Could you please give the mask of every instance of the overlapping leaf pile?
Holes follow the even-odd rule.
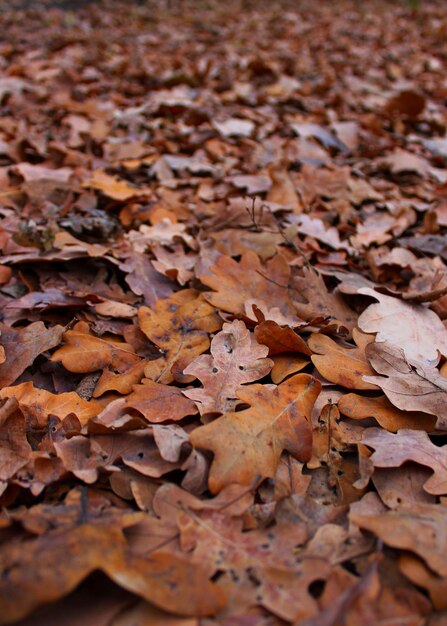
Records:
[[[426,2],[417,13],[401,4],[279,2],[254,8],[245,2],[205,4],[172,3],[169,11],[158,3],[94,3],[76,12],[22,5],[1,12],[0,76],[0,299],[3,317],[0,326],[0,623],[198,626],[328,626],[369,624],[436,625],[445,623],[447,607],[447,264],[446,15],[444,3]]]

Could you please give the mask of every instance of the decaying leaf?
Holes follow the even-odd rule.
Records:
[[[432,443],[425,432],[403,429],[394,434],[375,428],[365,429],[362,438],[362,443],[374,449],[374,453],[369,459],[375,467],[398,467],[407,462],[411,461],[433,469],[433,474],[424,485],[424,489],[429,493],[435,495],[443,495],[447,493],[447,450]]]
[[[373,533],[387,545],[397,549],[409,551],[421,557],[431,569],[443,577],[447,576],[447,567],[444,556],[444,548],[446,540],[445,525],[447,514],[447,509],[443,506],[420,504],[388,511],[378,515],[364,515],[351,513],[350,517],[351,521],[360,527]]]
[[[365,349],[369,343],[374,339],[370,336],[365,335],[354,328],[353,335],[354,339],[358,347],[354,349],[345,348],[339,345],[329,337],[321,334],[315,334],[311,335],[308,341],[308,345],[313,352],[312,361],[319,372],[322,375],[329,381],[350,389],[375,389],[375,386],[365,381],[363,377],[374,374],[365,356]]]
[[[290,270],[284,257],[278,254],[268,261],[264,268],[259,258],[254,252],[249,251],[243,255],[239,263],[229,257],[223,255],[219,257],[216,264],[199,275],[201,282],[208,287],[214,289],[215,293],[206,293],[206,299],[217,308],[239,315],[244,315],[246,301],[251,300],[264,303],[284,303],[280,308],[283,313],[293,312],[293,307],[289,299],[289,282]]]
[[[220,327],[221,323],[215,309],[204,300],[202,296],[194,290],[183,290],[166,299],[157,301],[154,311],[146,307],[141,307],[138,316],[141,330],[160,350],[163,356],[149,364],[145,370],[146,376],[159,383],[170,383],[175,379],[186,383],[190,379],[182,373],[194,357],[206,351],[210,344],[209,333],[217,331]]]
[[[360,316],[358,322],[359,327],[366,333],[377,333],[376,342],[387,342],[403,348],[407,360],[436,364],[439,360],[439,354],[447,355],[447,331],[439,318],[434,312],[420,304],[414,304],[384,295],[369,288],[361,288],[358,292],[379,299],[379,304],[371,304]]]
[[[42,322],[35,322],[22,329],[15,329],[0,323],[0,342],[5,355],[4,361],[0,364],[0,387],[5,387],[15,382],[27,367],[31,365],[37,356],[43,352],[52,348],[58,345],[61,339],[64,328],[61,326],[54,326],[47,329]]]
[[[75,415],[81,424],[85,424],[102,410],[102,405],[96,401],[87,401],[82,399],[74,392],[70,392],[58,394],[53,394],[43,389],[36,389],[30,381],[16,386],[3,388],[0,392],[0,398],[15,398],[18,402],[20,408],[32,424],[37,424],[42,427],[47,424],[49,416],[52,415],[62,419],[71,414]]]
[[[203,389],[191,389],[183,392],[185,396],[196,402],[201,413],[233,411],[239,401],[238,392],[241,385],[255,381],[267,375],[273,364],[270,359],[265,358],[269,351],[267,347],[259,344],[242,321],[236,320],[230,324],[224,324],[222,330],[212,340],[210,350],[212,355],[202,355],[198,357],[184,370],[184,374],[197,377],[203,383]]]
[[[124,372],[130,369],[138,363],[140,359],[134,352],[132,346],[111,338],[107,340],[91,335],[87,324],[79,322],[73,330],[66,331],[63,336],[64,345],[53,354],[52,361],[61,362],[68,371],[79,373],[85,373],[103,369],[107,367],[119,372]]]
[[[435,367],[421,363],[414,363],[408,362],[402,349],[386,343],[373,343],[366,348],[366,354],[375,370],[383,376],[366,376],[365,380],[380,387],[388,398],[397,408],[407,411],[419,411],[437,416],[436,428],[445,430],[447,426],[447,410],[446,406],[447,390],[447,381]]]
[[[158,553],[144,559],[133,555],[127,546],[120,529],[109,526],[82,524],[77,527],[61,531],[54,531],[43,537],[26,542],[27,560],[19,560],[23,547],[20,542],[13,543],[2,553],[0,564],[2,575],[0,594],[2,609],[0,623],[7,624],[17,620],[26,615],[39,605],[51,602],[67,594],[94,570],[100,569],[121,586],[160,607],[175,613],[199,615],[210,615],[222,608],[225,602],[223,594],[199,569],[171,555]],[[171,591],[173,587],[180,590],[174,603]],[[36,568],[38,563],[38,576]]]
[[[0,3],[0,623],[24,626],[250,626],[445,626],[447,605],[446,532],[447,480],[447,108],[445,75],[447,12],[440,1],[284,2],[165,0],[161,1],[17,0]]]
[[[253,385],[239,390],[238,394],[240,401],[249,404],[250,408],[237,412],[227,413],[210,424],[199,428],[191,433],[190,440],[194,446],[211,450],[215,454],[208,484],[214,494],[230,483],[249,484],[262,477],[274,476],[282,451],[286,450],[299,460],[304,461],[310,459],[311,449],[311,440],[310,413],[320,389],[320,384],[313,377],[303,374],[298,374],[272,390],[260,385]]]
[[[430,432],[435,428],[436,418],[423,412],[401,410],[397,408],[388,400],[386,396],[370,397],[350,393],[344,395],[338,399],[338,407],[341,413],[354,420],[362,420],[370,418],[374,418],[380,426],[388,431],[395,432],[403,428],[410,428]]]

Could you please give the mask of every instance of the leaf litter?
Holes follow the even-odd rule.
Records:
[[[0,11],[0,304],[0,623],[33,626],[97,624],[103,626],[328,626],[397,623],[407,626],[441,626],[446,621],[447,422],[446,109],[444,68],[447,18],[443,2],[311,2],[154,2],[31,2],[16,0]]]

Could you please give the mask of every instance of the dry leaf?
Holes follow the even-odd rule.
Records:
[[[304,374],[297,374],[271,391],[260,384],[241,389],[238,394],[241,401],[250,405],[250,408],[234,413],[227,413],[210,424],[196,429],[191,434],[190,439],[193,446],[212,450],[215,455],[208,484],[214,494],[233,482],[247,485],[260,478],[274,476],[282,450],[288,450],[297,460],[305,461],[310,458],[311,448],[311,430],[309,421],[312,407],[320,390],[320,384],[311,376]]]
[[[339,345],[329,337],[321,334],[312,334],[308,340],[309,347],[313,352],[311,359],[319,373],[331,382],[352,389],[375,390],[376,386],[365,381],[363,377],[374,373],[365,355],[365,348],[372,341],[373,337],[365,335],[354,328],[353,337],[358,347],[352,349],[343,347]]]
[[[267,347],[259,344],[242,321],[236,320],[229,324],[224,324],[222,330],[212,339],[210,351],[212,355],[202,355],[198,357],[184,370],[183,374],[197,377],[203,383],[203,389],[190,389],[183,392],[185,396],[196,402],[201,414],[212,412],[227,412],[233,410],[239,402],[238,393],[240,386],[262,378],[268,374],[273,364],[270,359],[265,358],[269,351]]]
[[[395,346],[385,343],[373,343],[366,348],[366,354],[372,366],[381,376],[366,376],[365,380],[380,387],[388,398],[397,408],[407,411],[419,411],[437,416],[436,428],[447,429],[447,410],[446,406],[447,390],[447,381],[435,367],[421,363],[411,363],[406,360],[403,350]]]
[[[447,356],[447,331],[436,313],[419,304],[414,304],[384,295],[369,288],[361,288],[357,292],[371,296],[380,301],[378,304],[372,304],[359,316],[358,325],[365,333],[377,333],[376,342],[387,342],[403,348],[407,360],[436,364],[439,360],[439,353]]]
[[[158,301],[154,311],[146,307],[140,307],[138,315],[139,325],[144,334],[159,348],[164,356],[152,362],[145,369],[146,376],[159,383],[169,383],[175,380],[187,383],[192,378],[184,375],[183,371],[194,358],[208,349],[210,342],[208,333],[217,331],[222,326],[215,309],[206,302],[194,289],[180,291],[166,299]]]

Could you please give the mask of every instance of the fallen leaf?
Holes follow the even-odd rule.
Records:
[[[17,471],[28,463],[31,455],[31,447],[26,438],[26,421],[23,413],[19,410],[17,401],[12,397],[3,402],[0,408],[0,481],[6,481],[15,475]]]
[[[101,412],[103,407],[98,401],[86,401],[81,398],[74,392],[70,392],[57,394],[53,394],[43,389],[39,389],[35,388],[32,382],[26,382],[15,386],[3,388],[0,392],[0,398],[15,398],[18,402],[21,410],[30,421],[40,427],[44,427],[48,423],[48,419],[51,414],[62,420],[71,413],[75,414],[82,425],[87,423],[91,419]]]
[[[21,560],[22,543],[12,543],[2,552],[1,565],[3,577],[0,587],[0,596],[3,609],[0,623],[5,624],[15,621],[26,615],[39,605],[53,601],[67,594],[92,572],[97,569],[101,570],[118,584],[157,606],[178,614],[209,615],[223,608],[224,600],[222,592],[202,574],[199,568],[168,554],[158,553],[144,559],[133,555],[127,547],[120,529],[109,526],[96,526],[83,524],[68,531],[54,531],[43,537],[27,542],[26,561]],[[182,590],[173,600],[172,586]],[[39,576],[36,576],[35,565],[39,562]]]
[[[293,312],[293,307],[289,299],[289,283],[290,269],[283,255],[276,255],[263,267],[258,256],[250,251],[243,255],[239,263],[227,256],[220,256],[215,265],[198,275],[203,284],[214,289],[214,293],[206,293],[205,297],[212,305],[219,309],[243,316],[245,312],[245,304],[247,300],[284,303],[280,308],[283,313]]]
[[[131,185],[125,180],[121,180],[109,175],[101,170],[95,170],[91,178],[84,183],[84,187],[96,189],[102,192],[108,197],[117,201],[125,201],[140,196],[150,196],[152,192],[148,189],[140,189]]]
[[[376,342],[388,342],[402,348],[408,360],[436,364],[439,360],[439,353],[447,355],[447,331],[438,316],[432,311],[422,305],[409,303],[380,293],[368,288],[360,288],[357,292],[376,298],[380,303],[370,305],[360,316],[358,320],[358,327],[366,333],[377,333]],[[398,325],[395,320],[399,320]]]
[[[231,323],[224,324],[221,331],[212,339],[210,350],[212,354],[199,356],[182,371],[186,375],[191,375],[199,379],[203,385],[203,389],[190,389],[182,392],[185,396],[196,402],[201,414],[212,412],[226,412],[234,410],[237,403],[239,403],[238,394],[241,385],[255,381],[267,375],[272,367],[272,361],[266,358],[269,351],[267,347],[258,343],[242,321],[236,320]]]
[[[395,346],[385,343],[373,343],[366,348],[366,354],[372,366],[381,376],[366,376],[365,380],[380,387],[388,398],[397,408],[408,411],[419,411],[437,416],[436,428],[447,429],[446,395],[447,389],[447,380],[435,367],[419,363],[409,363],[405,357],[403,350]]]
[[[194,402],[188,399],[187,392],[178,388],[154,382],[148,379],[144,379],[140,385],[134,385],[132,393],[126,396],[123,406],[123,410],[133,409],[141,413],[148,422],[152,423],[156,423],[168,421],[178,421],[188,415],[192,415],[197,412]]]
[[[231,483],[249,484],[258,478],[274,476],[282,450],[288,450],[297,460],[305,461],[310,458],[311,448],[311,430],[309,422],[311,409],[320,390],[320,384],[311,376],[304,374],[297,374],[271,391],[260,385],[253,385],[241,389],[238,393],[240,401],[249,404],[250,408],[237,412],[225,414],[210,424],[201,427],[193,431],[189,437],[193,446],[213,451],[215,455],[210,474],[209,483],[210,490],[215,493]]]
[[[362,420],[370,418],[375,419],[380,426],[388,431],[395,432],[403,428],[420,430],[429,432],[435,429],[436,417],[421,412],[402,410],[398,409],[388,400],[386,396],[370,397],[350,393],[344,395],[338,399],[338,407],[341,413],[353,420]]]
[[[163,353],[162,357],[151,362],[145,369],[145,375],[157,382],[168,384],[175,380],[188,383],[192,378],[183,374],[184,369],[193,361],[196,356],[206,351],[210,346],[209,333],[219,330],[221,326],[220,320],[214,308],[204,300],[202,295],[192,289],[180,291],[168,298],[158,300],[154,311],[146,307],[141,307],[138,313],[139,325],[142,331]]]
[[[5,387],[14,383],[19,376],[23,373],[26,368],[32,364],[38,355],[58,345],[65,329],[59,325],[47,329],[43,322],[35,322],[26,327],[19,329],[7,326],[0,322],[0,341],[5,353],[5,359],[0,365],[0,387]]]
[[[433,469],[433,474],[424,485],[424,489],[431,495],[443,495],[447,493],[447,449],[434,445],[425,432],[403,429],[394,434],[375,428],[369,428],[364,431],[362,438],[362,443],[374,449],[374,452],[370,458],[371,463],[376,467],[388,468],[393,467],[398,467],[410,461]]]
[[[105,340],[89,333],[89,329],[87,324],[79,322],[73,330],[66,331],[63,336],[65,344],[54,353],[51,358],[53,362],[61,362],[68,371],[79,373],[85,373],[103,369],[107,367],[119,372],[124,372],[130,369],[138,363],[140,359],[134,352],[131,345],[112,339]]]
[[[311,356],[311,351],[306,343],[298,334],[288,327],[282,327],[274,321],[270,320],[265,320],[256,326],[254,333],[258,343],[267,345],[269,349],[268,356],[272,356],[289,352],[298,352]]]
[[[411,552],[421,557],[431,569],[443,577],[447,576],[447,566],[444,556],[444,547],[446,542],[445,529],[447,514],[447,510],[444,506],[425,504],[415,504],[410,507],[402,507],[377,515],[363,515],[350,512],[350,520],[356,525],[375,534],[387,545],[394,548]]]
[[[363,377],[374,373],[365,355],[365,350],[368,344],[373,341],[373,337],[365,335],[354,328],[353,336],[358,348],[346,348],[339,345],[329,337],[318,333],[312,334],[308,340],[309,347],[313,352],[311,359],[319,373],[331,382],[352,389],[362,389],[375,390],[376,386],[365,381]]]

